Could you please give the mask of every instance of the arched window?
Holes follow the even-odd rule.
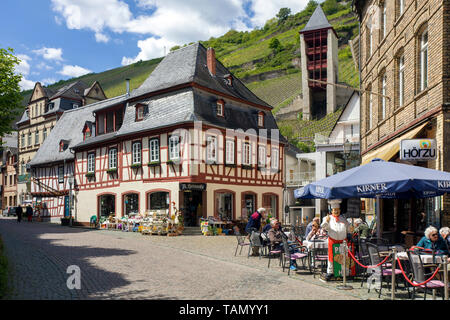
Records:
[[[147,210],[165,210],[169,213],[170,205],[170,193],[166,191],[156,191],[147,194]]]

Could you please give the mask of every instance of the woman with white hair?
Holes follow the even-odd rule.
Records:
[[[425,229],[425,234],[423,238],[418,242],[416,246],[421,248],[434,250],[436,254],[444,254],[448,255],[448,249],[443,238],[440,235],[438,231],[435,227],[431,226],[429,226],[429,227]]]

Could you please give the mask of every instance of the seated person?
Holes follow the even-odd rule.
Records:
[[[320,219],[319,217],[315,217],[307,226],[305,232],[305,236],[304,234],[305,238],[306,238],[312,229],[312,226],[315,221],[318,225],[320,223]]]
[[[450,238],[449,236],[450,232],[450,228],[448,227],[442,227],[439,231],[440,234],[445,241],[447,248],[450,254]]]
[[[271,244],[272,250],[279,250],[283,251],[284,247],[283,246],[283,234],[281,230],[281,225],[278,220],[275,219],[271,221],[271,223],[272,228],[269,230],[268,235]],[[297,265],[295,260],[291,260],[290,263],[290,269],[295,271],[296,269],[297,271]],[[292,253],[296,250],[292,248],[291,248],[290,249],[291,253]]]
[[[370,234],[370,230],[368,226],[364,223],[363,223],[362,219],[359,218],[354,221],[355,228],[353,232],[357,234],[362,238],[368,238]]]
[[[434,250],[436,255],[447,255],[449,254],[445,241],[441,236],[436,228],[432,226],[430,226],[425,230],[424,234],[425,233],[424,237],[418,242],[416,246],[419,247],[426,249]]]
[[[271,224],[273,220],[277,220],[273,218],[271,218],[269,223],[268,223],[263,227],[262,232],[266,233],[267,232],[272,228],[272,224]]]
[[[313,220],[312,229],[307,236],[306,239],[308,241],[319,239],[326,237],[327,235],[326,231],[321,228],[320,227],[318,222],[314,221]]]

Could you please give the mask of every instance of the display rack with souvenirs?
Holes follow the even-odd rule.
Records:
[[[208,218],[201,218],[200,220],[201,230],[203,235],[207,236],[226,235],[231,234],[232,230],[233,223],[232,221],[227,219],[228,218],[222,218],[219,214],[219,217],[217,218],[213,216],[209,216]]]

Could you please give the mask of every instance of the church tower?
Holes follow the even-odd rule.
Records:
[[[317,80],[330,83],[338,83],[338,42],[337,35],[335,31],[328,21],[320,5],[318,5],[304,29],[300,31],[301,61],[303,101],[304,106],[303,113],[303,120],[319,119],[336,110],[336,86],[323,84],[318,82],[310,81],[308,79]]]

